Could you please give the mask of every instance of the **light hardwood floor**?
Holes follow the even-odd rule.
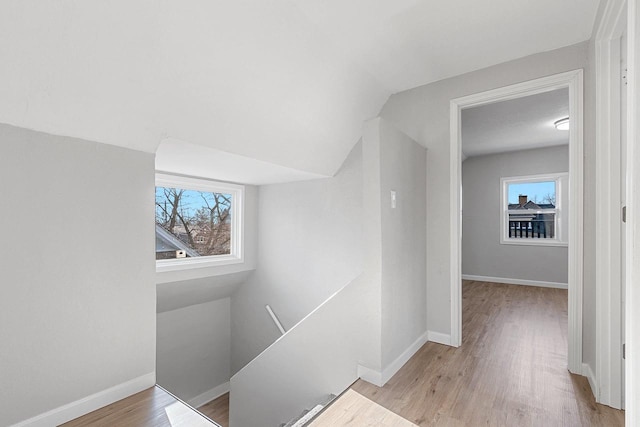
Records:
[[[555,289],[465,281],[463,285],[463,345],[458,349],[428,342],[414,356],[384,387],[380,388],[360,380],[350,388],[383,407],[418,426],[600,426],[611,427],[624,426],[624,412],[595,403],[587,379],[567,372],[567,291]],[[70,422],[65,427],[88,426],[156,427],[203,426],[211,427],[215,425],[157,387],[152,388]],[[228,394],[198,408],[224,427],[228,426]],[[368,417],[369,411],[377,411],[381,408],[361,409],[362,399],[356,399],[353,408]],[[362,425],[346,416],[332,425]]]
[[[179,401],[159,387],[153,387],[78,418],[62,425],[64,427],[197,427],[216,427],[216,425],[191,408]]]
[[[197,408],[198,410],[217,423],[222,427],[229,427],[229,393],[226,393],[212,401],[208,403]]]
[[[586,378],[570,374],[567,370],[567,290],[466,281],[463,285],[463,345],[457,349],[429,342],[381,389],[359,379],[352,389],[419,426],[597,426],[615,427],[624,425],[624,412],[595,403]]]
[[[396,414],[377,404],[368,399],[351,389],[350,389],[311,422],[308,427],[329,427],[348,426],[353,427],[368,426],[391,427],[416,427],[414,424],[402,418]]]

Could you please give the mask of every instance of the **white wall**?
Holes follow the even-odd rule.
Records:
[[[337,226],[341,233],[352,233],[353,241],[344,241],[344,235],[326,237],[326,242],[333,242],[332,250],[342,256],[363,258],[364,273],[329,299],[237,372],[231,379],[231,426],[275,425],[286,422],[306,408],[311,407],[331,393],[338,394],[359,376],[379,385],[386,382],[419,347],[426,336],[425,266],[426,182],[426,150],[382,119],[375,119],[364,124],[363,141],[352,152],[341,172],[328,187],[332,199],[342,192],[349,194],[347,183],[353,184],[351,198],[359,200],[364,209],[350,211],[356,220],[351,231]],[[336,261],[321,253],[332,265],[312,259],[306,260],[304,252],[291,254],[283,260],[295,271],[295,261],[307,262],[307,284],[326,274],[316,269],[331,268]],[[322,216],[293,216],[299,210],[292,204],[301,201],[301,195],[296,193],[296,198],[279,200],[277,205],[292,209],[286,218],[300,222],[295,232],[315,228],[325,222]],[[397,193],[397,207],[391,210],[390,201],[391,188]],[[306,252],[318,250],[311,244],[300,241],[300,248]],[[275,237],[288,229],[281,225],[273,225]],[[273,271],[286,280],[288,271]],[[333,207],[330,211],[315,210],[334,217]],[[259,276],[263,267],[260,263],[254,276]],[[364,246],[355,246],[359,236]],[[292,193],[278,190],[278,196]],[[309,230],[302,237],[314,236]],[[281,190],[283,186],[269,186],[273,189]],[[308,190],[296,184],[296,190]],[[342,207],[344,202],[329,206]],[[328,232],[326,227],[315,231]],[[275,239],[268,241],[273,247]],[[292,242],[299,243],[286,234]]]
[[[466,275],[560,283],[568,284],[568,247],[508,245],[500,244],[501,194],[501,178],[549,173],[568,172],[568,146],[553,147],[473,157],[464,161],[462,165],[463,228],[462,249],[462,273]],[[563,202],[567,208],[568,200],[565,196]]]
[[[381,266],[382,314],[382,368],[386,368],[426,332],[426,160],[427,154],[425,149],[382,119],[376,119],[380,132],[379,159],[380,166],[381,232],[381,244],[382,262]],[[393,189],[396,193],[396,208],[392,210],[390,193]]]
[[[325,401],[330,394],[339,394],[357,379],[357,367],[359,362],[368,362],[372,357],[379,358],[379,341],[372,332],[371,323],[381,320],[370,309],[375,301],[379,303],[379,287],[372,287],[370,279],[364,274],[348,284],[249,363],[231,378],[230,425],[234,427],[251,427],[276,426],[289,421],[303,411]]]
[[[230,377],[230,350],[231,346],[230,327],[230,297],[244,283],[248,280],[256,266],[258,245],[258,186],[245,185],[243,236],[244,263],[238,264],[156,273],[157,289],[158,336],[157,357],[157,375],[159,384],[183,399],[188,401],[229,381]],[[183,352],[176,347],[182,347]]]
[[[0,124],[0,180],[3,184],[0,214],[3,226],[0,254],[0,340],[2,347],[0,354],[0,425],[9,425],[146,375],[147,379],[137,385],[152,386],[155,367],[155,320],[154,252],[153,202],[154,192],[154,155],[86,141],[48,135]]]
[[[415,140],[429,149],[427,160],[427,255],[427,322],[429,330],[446,334],[450,334],[450,291],[449,274],[450,270],[449,229],[450,218],[449,169],[450,160],[449,131],[449,103],[452,99],[574,69],[585,68],[585,207],[584,228],[591,231],[594,227],[595,206],[594,201],[594,125],[592,120],[594,105],[593,97],[594,87],[593,75],[589,60],[589,46],[586,42],[564,48],[533,55],[423,86],[393,95],[382,109],[381,116]],[[595,253],[595,243],[590,234],[585,233],[585,268],[584,275],[585,361],[593,354],[595,358],[595,347],[591,345],[591,330],[586,325],[595,315],[595,311],[590,309],[594,295],[591,291],[595,289],[592,259]]]
[[[279,333],[265,310],[265,304],[270,304],[286,329],[290,328],[336,291],[360,274],[362,270],[362,229],[361,225],[362,205],[362,145],[357,144],[347,158],[335,177],[294,183],[259,186],[258,223],[258,259],[256,272],[233,295],[231,304],[232,322],[232,373],[236,372],[278,337]]]
[[[230,298],[225,298],[220,300],[207,302],[157,314],[157,383],[183,400],[188,401],[228,382],[230,378]]]

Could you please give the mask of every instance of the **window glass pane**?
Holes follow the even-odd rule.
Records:
[[[521,182],[508,184],[508,199],[509,209],[554,209],[556,206],[556,181],[545,181],[543,182]]]
[[[507,187],[508,197],[508,211],[518,210],[523,213],[509,213],[507,236],[511,238],[547,238],[552,239],[556,237],[556,213],[538,213],[542,209],[556,209],[556,181],[545,181],[543,182],[527,182],[509,183]]]
[[[163,259],[205,256],[226,255],[231,253],[231,211],[232,195],[230,194],[162,187],[157,187],[155,196],[156,204],[155,214],[156,218],[156,259]]]

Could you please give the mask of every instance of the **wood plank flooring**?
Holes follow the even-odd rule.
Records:
[[[463,283],[463,345],[457,349],[429,342],[381,389],[359,379],[351,388],[418,426],[600,426],[615,427],[624,425],[624,412],[595,403],[587,378],[570,374],[567,370],[567,290],[467,281]]]
[[[352,386],[352,390],[418,426],[600,426],[613,427],[624,426],[624,412],[596,404],[586,378],[570,374],[567,370],[567,290],[464,281],[463,286],[463,344],[459,349],[428,342],[414,356],[384,387],[380,388],[360,380]],[[150,427],[215,427],[213,423],[159,388],[154,387],[62,425],[66,427],[93,426]],[[362,416],[351,420],[343,413],[331,424],[311,424],[319,427],[325,425],[386,425],[374,422],[367,424],[375,405],[366,410],[359,406],[364,401],[356,396],[350,407]],[[224,427],[228,427],[229,394],[198,408]]]
[[[216,424],[208,420],[199,413],[178,400],[157,386],[148,389],[78,418],[62,425],[64,427],[111,427],[115,426],[122,427],[216,427]]]
[[[222,427],[229,427],[229,393],[226,393],[212,401],[208,403],[197,408],[198,410],[217,423]]]
[[[342,395],[310,423],[308,427],[334,427],[351,426],[355,427],[364,426],[397,427],[416,427],[416,425],[408,421],[350,389]]]

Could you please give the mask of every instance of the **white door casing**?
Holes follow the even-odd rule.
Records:
[[[596,59],[596,238],[596,349],[595,384],[593,391],[596,401],[617,408],[622,408],[622,347],[620,306],[622,301],[622,238],[620,225],[622,221],[621,199],[622,180],[620,172],[622,134],[621,107],[622,70],[621,65],[621,38],[626,28],[626,0],[612,0],[607,2],[595,35]]]
[[[563,88],[569,88],[569,115],[570,119],[569,156],[569,260],[568,283],[569,287],[568,322],[569,343],[568,354],[568,367],[571,372],[582,374],[582,322],[583,266],[583,84],[583,71],[579,69],[459,98],[450,101],[450,258],[451,306],[451,345],[460,347],[462,340],[461,246],[462,229],[461,150],[461,109],[518,98]]]
[[[640,0],[628,0],[627,41],[628,84],[627,89],[627,178],[626,182],[627,224],[626,255],[626,273],[627,285],[625,291],[626,308],[625,313],[625,341],[626,345],[625,382],[626,417],[625,424],[629,426],[636,426],[640,425],[640,357],[640,288],[640,184],[640,146],[640,82]]]

